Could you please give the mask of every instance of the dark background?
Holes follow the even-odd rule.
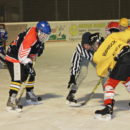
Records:
[[[21,22],[45,20],[50,21],[59,21],[78,20],[105,20],[118,19],[122,17],[125,17],[130,18],[130,0],[0,0],[0,22]]]

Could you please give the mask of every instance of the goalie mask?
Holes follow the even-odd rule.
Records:
[[[38,35],[38,37],[39,41],[43,43],[47,41],[49,38],[49,36],[51,32],[51,28],[48,22],[44,21],[39,21],[41,22],[38,22],[36,27]]]

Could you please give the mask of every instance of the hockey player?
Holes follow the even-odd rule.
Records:
[[[125,86],[127,89],[129,93],[130,91],[130,57],[130,47],[127,43],[127,42],[130,38],[130,29],[127,29],[124,31],[110,34],[100,46],[94,54],[93,60],[96,64],[96,68],[98,76],[104,77],[104,76],[108,75],[108,72],[111,72],[109,76],[109,78],[106,82],[104,86],[105,87],[104,96],[104,102],[105,108],[100,110],[95,111],[95,115],[97,119],[102,119],[109,120],[112,118],[114,103],[115,102],[114,97],[114,91],[116,87],[120,81],[126,81]]]
[[[129,27],[129,22],[127,18],[121,18],[119,21],[119,25],[120,31],[123,31]]]
[[[81,83],[86,77],[87,73],[87,69],[90,62],[91,62],[94,67],[95,67],[95,65],[92,61],[93,54],[94,52],[98,47],[100,43],[103,39],[104,38],[100,36],[99,33],[96,33],[92,34],[89,32],[87,32],[83,34],[82,37],[81,43],[77,45],[76,49],[73,55],[72,60],[71,72],[70,79],[68,83],[68,87],[70,90],[68,95],[66,99],[67,99],[67,104],[69,104],[71,106],[75,106],[80,105],[77,102],[76,98],[75,100],[75,95],[77,91],[78,87]],[[82,71],[83,67],[85,67],[85,70]],[[93,43],[95,43],[93,47],[91,44]]]
[[[6,41],[8,38],[8,34],[5,28],[5,25],[4,24],[0,24],[0,68],[4,68],[5,66],[5,54],[6,50],[5,45],[6,47],[5,43],[6,45]]]
[[[105,29],[106,33],[106,37],[115,32],[119,32],[120,31],[119,27],[119,23],[114,21],[110,22],[109,22]],[[100,77],[102,81],[103,91],[104,89],[104,85],[108,77],[108,76],[104,77]],[[108,75],[109,75],[109,74],[108,73]]]
[[[7,110],[11,111],[12,110],[21,111],[21,109],[19,107],[18,109],[16,97],[20,88],[21,84],[25,81],[26,81],[28,76],[30,75],[29,79],[26,86],[26,99],[29,103],[31,102],[35,104],[38,100],[36,95],[35,95],[33,91],[34,87],[35,77],[35,71],[33,67],[33,60],[35,60],[37,56],[39,57],[42,53],[44,49],[44,44],[48,39],[51,32],[51,29],[49,23],[45,21],[41,21],[37,23],[36,27],[32,27],[26,30],[26,31],[19,34],[16,40],[13,41],[10,45],[7,51],[6,60],[8,69],[11,77],[11,81],[9,93],[9,97],[7,103]]]
[[[119,32],[120,31],[119,24],[118,22],[112,21],[111,23],[110,21],[106,27],[105,32],[106,30],[106,34],[107,36],[114,32]]]

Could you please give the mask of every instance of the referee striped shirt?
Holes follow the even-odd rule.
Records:
[[[86,59],[91,61],[93,56],[93,51],[91,50],[87,50],[83,48],[81,44],[78,44],[76,47],[76,49],[73,55],[71,62],[72,63],[71,70],[71,75],[75,75],[79,72],[80,68],[80,63],[82,62],[82,58],[86,58]]]

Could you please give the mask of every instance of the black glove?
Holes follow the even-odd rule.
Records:
[[[124,55],[129,52],[130,52],[130,47],[128,46],[124,46],[126,47],[123,47],[119,54],[115,57],[114,58],[115,61],[117,61]]]
[[[44,48],[44,44],[45,43],[41,44],[39,48],[37,53],[38,57],[41,56],[42,52],[43,53]]]
[[[76,84],[75,75],[71,75],[70,78],[70,80],[68,84],[68,88],[70,88],[71,84],[77,85]]]
[[[36,76],[36,73],[33,67],[33,64],[31,63],[26,64],[25,66],[27,73],[31,75],[32,76]]]

